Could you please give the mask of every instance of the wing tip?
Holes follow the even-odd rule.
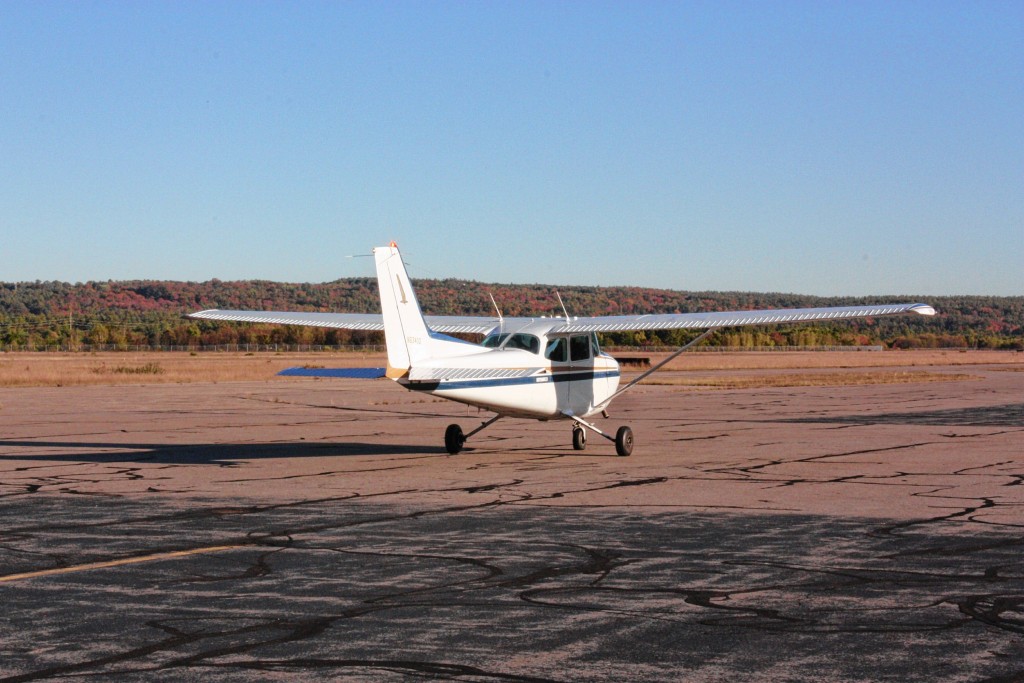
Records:
[[[927,304],[919,303],[921,304],[913,304],[908,310],[919,314],[927,316],[932,316],[936,315],[936,310],[931,306]]]

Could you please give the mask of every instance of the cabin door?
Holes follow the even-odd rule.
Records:
[[[593,369],[594,363],[592,354],[591,335],[587,334],[580,334],[569,337],[569,361],[572,380],[569,384],[569,403],[574,413],[581,416],[587,413],[593,407],[595,398]]]

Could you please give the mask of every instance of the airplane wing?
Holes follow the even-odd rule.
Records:
[[[556,318],[504,318],[504,326],[510,329],[544,321],[550,323],[549,333],[645,331],[649,330],[694,329],[803,322],[882,316],[906,313],[934,316],[935,310],[924,302],[874,305],[792,309],[779,309],[667,314]],[[310,312],[252,311],[210,309],[189,314],[188,318],[199,319],[310,326],[359,330],[384,330],[382,314],[358,314]],[[443,333],[489,333],[502,323],[496,316],[423,316],[431,331]]]
[[[901,303],[894,304],[793,309],[779,309],[669,314],[633,315],[571,318],[567,321],[563,320],[551,328],[551,333],[590,332],[610,332],[677,329],[686,328],[701,329],[736,326],[774,324],[882,316],[912,312],[924,315],[935,315],[935,309],[924,303]]]
[[[310,326],[359,330],[384,330],[382,314],[355,314],[311,312],[252,311],[210,309],[188,314],[188,318],[197,319]]]
[[[188,314],[189,318],[196,319],[309,326],[358,330],[384,331],[382,314],[359,314],[312,312],[255,311],[210,309]],[[444,333],[476,333],[485,334],[499,326],[498,317],[489,316],[425,316],[425,321],[432,331]],[[505,319],[528,322],[534,319]]]

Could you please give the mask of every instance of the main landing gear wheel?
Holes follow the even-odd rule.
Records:
[[[462,428],[457,424],[452,424],[447,427],[445,434],[445,447],[449,454],[454,455],[460,452],[465,444],[466,438],[463,433]]]
[[[615,439],[616,451],[619,456],[628,456],[632,453],[634,442],[632,430],[627,426],[622,426],[617,431]]]
[[[573,447],[576,450],[584,450],[586,447],[587,438],[586,431],[580,426],[577,425],[573,427],[573,437],[572,435]]]

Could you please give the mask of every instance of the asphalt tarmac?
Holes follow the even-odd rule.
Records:
[[[647,385],[622,398],[602,427],[633,426],[637,445],[631,458],[618,458],[613,445],[592,436],[586,451],[573,451],[568,424],[501,420],[452,457],[442,447],[445,425],[458,421],[467,431],[488,416],[378,381],[282,380],[260,383],[2,389],[0,399],[0,681],[73,679],[150,681],[189,680],[736,681],[1024,681],[1024,373],[1019,365],[928,369],[971,374],[974,379],[926,383],[704,391]]]

